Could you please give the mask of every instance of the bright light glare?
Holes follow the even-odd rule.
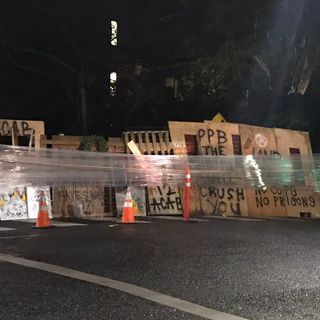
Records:
[[[117,21],[113,20],[111,22],[111,45],[116,46],[117,46],[118,42],[118,25]]]
[[[110,83],[112,83],[112,84],[117,82],[117,73],[116,72],[112,72],[111,74],[110,72]]]
[[[248,165],[249,167],[249,168],[253,169],[254,172],[258,180],[258,187],[262,188],[262,190],[266,190],[267,188],[265,184],[262,179],[262,174],[261,169],[260,169],[258,164],[254,158],[253,155],[247,155],[245,158],[244,163]],[[251,175],[250,169],[249,171],[245,165],[246,172],[246,176],[249,178],[253,177]]]

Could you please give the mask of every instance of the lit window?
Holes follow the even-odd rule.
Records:
[[[118,25],[117,21],[112,20],[111,23],[111,45],[113,46],[117,46],[118,42]]]

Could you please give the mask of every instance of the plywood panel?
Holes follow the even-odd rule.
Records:
[[[152,139],[152,143],[153,147],[152,149],[154,153],[154,154],[158,154],[159,148],[159,146],[156,140],[156,135],[154,131],[151,132]]]
[[[248,209],[248,216],[268,216],[270,217],[275,216],[283,216],[281,217],[287,216],[287,211],[286,207],[285,194],[283,188],[279,187],[271,187],[266,190],[256,189],[251,188],[246,190],[247,203]]]
[[[68,136],[60,135],[62,136],[56,135],[52,136],[52,138],[53,143],[52,146],[53,149],[74,150],[79,150],[80,145],[81,141],[80,142],[81,138],[80,136]],[[58,143],[61,142],[61,144]]]
[[[244,189],[234,183],[232,187],[222,185],[216,186],[214,185],[208,188],[200,188],[200,200],[202,212],[207,215],[217,215],[238,216],[247,214],[247,208]],[[201,148],[201,153],[205,155],[220,156],[234,155],[233,139],[232,138],[233,135],[239,135],[239,125],[230,123],[217,123],[207,122],[207,130],[205,133],[204,129],[199,129],[198,136]]]
[[[125,148],[124,139],[122,138],[117,138],[119,137],[113,138],[115,137],[109,137],[108,140],[108,152],[111,153],[125,153]]]
[[[190,197],[190,215],[198,215],[203,212],[202,211],[200,197],[200,189],[197,187],[192,187],[192,183],[191,182]],[[180,198],[181,198],[182,208],[184,207],[185,199],[185,189],[183,188],[179,188]]]
[[[139,141],[138,146],[141,153],[143,154],[147,151],[145,141],[145,133],[139,132],[138,133],[138,137]],[[144,135],[144,140],[143,138]]]
[[[165,186],[159,186],[157,187],[148,188],[148,197],[150,209],[150,215],[182,215],[182,202],[179,191],[177,187]]]
[[[203,123],[195,122],[182,122],[170,121],[168,122],[174,153],[176,155],[183,155],[187,154],[187,148],[185,139],[185,135],[193,135],[198,136],[199,130],[203,130],[207,131],[208,127],[208,125]]]
[[[35,147],[40,149],[40,137],[45,134],[44,122],[42,121],[17,120],[5,119],[0,119],[0,136],[9,136],[13,135],[11,133],[12,129],[13,129],[16,135],[19,136],[29,136],[34,132]]]
[[[314,210],[313,214],[312,212],[312,217],[315,218],[320,218],[320,193],[318,192],[314,192],[314,195],[316,203],[316,210]]]
[[[303,155],[308,155],[312,154],[311,145],[309,136],[308,132],[296,131],[293,130],[274,128],[277,144],[278,152],[282,155],[290,155],[290,148],[296,148],[300,150],[300,154]]]
[[[241,138],[242,151],[243,155],[271,155],[278,154],[277,146],[274,129],[270,128],[266,128],[253,126],[243,125],[239,125],[239,129]]]
[[[54,217],[69,217],[73,216],[73,212],[74,200],[72,195],[74,194],[74,186],[67,186],[61,187],[63,186],[59,187],[53,187],[52,191],[53,197],[52,208]]]
[[[310,157],[307,162],[303,160],[307,157],[312,155],[311,145],[308,132],[297,131],[282,129],[277,129],[276,127],[275,132],[276,138],[277,140],[278,150],[281,155],[286,156],[290,155],[290,148],[298,149],[296,150],[299,151],[301,159],[301,169],[300,166],[299,161],[295,160],[295,162],[293,165],[293,169],[298,170],[303,169],[308,171],[311,168],[308,168],[309,162],[312,164],[312,158]],[[315,185],[311,177],[307,175],[305,177],[305,185]],[[297,156],[294,157],[297,159]]]
[[[207,122],[203,123],[189,122],[169,122],[169,128],[175,153],[176,154],[187,154],[187,149],[185,139],[185,135],[192,135],[196,136],[200,147],[199,154],[226,155],[232,155],[233,153],[232,135],[239,135],[239,125],[230,123],[217,123]]]
[[[124,135],[125,147],[126,153],[130,154],[131,153],[127,145],[132,138],[130,133],[126,132],[124,132],[123,135]],[[130,134],[130,136],[128,135]]]
[[[200,188],[200,196],[201,206],[202,212],[206,215],[215,215],[222,216],[220,215],[231,216],[247,216],[247,207],[246,194],[245,189],[236,186],[230,187],[218,186],[220,187],[209,187],[211,188],[203,187]]]
[[[239,135],[239,125],[231,123],[211,123],[206,124],[208,125],[208,131],[205,135],[212,135],[209,142],[209,146],[211,146],[211,152],[215,155],[233,155],[234,153],[232,135]],[[202,151],[204,151],[203,144],[201,144]],[[202,152],[202,154],[207,154],[204,152]]]
[[[320,209],[319,199],[313,191],[313,188],[309,187],[304,187],[287,186],[283,187],[269,187],[267,191],[255,190],[247,190],[248,206],[250,215],[257,216],[279,216],[300,217],[300,213],[309,213],[313,216],[316,216]]]
[[[313,187],[297,187],[291,186],[293,187],[284,187],[286,201],[287,211],[288,216],[293,217],[300,217],[300,213],[310,213],[314,217],[320,209],[319,202],[314,192]]]
[[[175,154],[187,154],[187,147],[185,141],[185,135],[193,135],[196,137],[199,148],[199,154],[205,154],[215,156],[234,155],[232,135],[239,135],[239,125],[230,123],[214,123],[210,122],[202,123],[169,122],[169,127],[174,147]],[[201,193],[199,187],[197,190],[193,190],[191,194],[191,213],[194,214],[202,212],[206,214],[221,214],[224,210],[226,215],[246,214],[246,203],[243,199],[239,203],[231,199],[227,200],[228,196],[222,199],[216,199],[213,195],[206,197],[201,197]],[[220,209],[214,207],[215,200],[219,200]],[[235,190],[241,190],[236,185],[234,185]],[[228,187],[224,189],[228,192]],[[181,193],[183,199],[183,190]],[[226,203],[226,209],[223,208]]]
[[[242,155],[289,155],[289,148],[298,148],[301,154],[311,154],[311,149],[309,135],[305,132],[300,132],[291,130],[267,128],[253,126],[232,124],[228,123],[214,123],[207,121],[203,123],[175,122],[169,122],[169,127],[175,154],[187,154],[187,148],[185,140],[185,135],[192,135],[196,136],[199,147],[199,154],[216,155],[230,155],[234,154],[234,147],[232,141],[232,135],[240,135],[241,142]],[[310,203],[307,208],[311,210],[312,215],[315,217],[318,206],[317,195],[312,198],[313,190],[297,188],[296,205],[292,205],[290,201],[291,197],[287,195],[288,191],[283,188],[278,188],[270,186],[266,191],[251,189],[246,189],[244,193],[244,198],[239,201],[234,201],[237,197],[232,197],[229,193],[236,192],[236,190],[242,190],[235,183],[232,189],[219,183],[220,188],[213,186],[210,188],[201,188],[192,200],[195,204],[191,203],[195,210],[200,210],[206,214],[218,214],[235,215],[239,214],[244,215],[248,214],[254,216],[300,216],[301,209],[306,209],[305,204],[305,196],[310,202],[315,201],[315,207],[310,209]],[[183,198],[183,192],[181,194]]]
[[[104,187],[100,186],[94,186],[89,185],[85,186],[75,186],[57,187],[53,188],[53,215],[57,217],[61,216],[65,217],[82,215],[80,216],[101,216],[105,215],[104,210]]]

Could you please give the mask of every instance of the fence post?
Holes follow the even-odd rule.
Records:
[[[189,221],[190,213],[190,197],[191,179],[190,170],[189,166],[186,167],[185,182],[185,191],[184,208],[183,213],[184,221]]]

